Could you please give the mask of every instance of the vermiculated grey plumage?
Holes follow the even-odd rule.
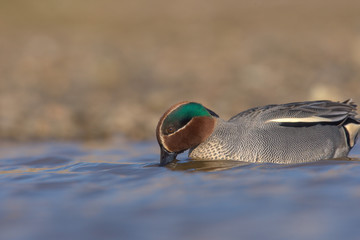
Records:
[[[356,112],[356,106],[350,99],[344,102],[318,101],[299,102],[280,105],[270,105],[262,107],[253,108],[240,113],[233,117],[228,121],[218,119],[217,125],[213,133],[207,140],[196,147],[190,150],[189,156],[194,159],[235,160],[254,162],[295,163],[314,161],[325,159],[342,157],[346,156],[351,148],[350,144],[351,140],[355,141],[358,134],[360,124],[360,120],[355,118]],[[347,124],[355,124],[356,128],[349,133],[349,129],[346,128]]]

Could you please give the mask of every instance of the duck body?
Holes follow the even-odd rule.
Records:
[[[354,145],[360,130],[360,120],[356,118],[356,105],[350,100],[343,102],[321,101],[298,102],[253,108],[238,114],[227,121],[220,118],[210,110],[197,103],[184,102],[170,108],[159,121],[157,132],[158,139],[162,152],[162,161],[163,165],[170,161],[177,154],[190,148],[189,155],[190,159],[209,160],[236,160],[250,162],[295,163],[310,162],[325,159],[345,157]],[[200,110],[202,106],[209,113],[198,116],[196,110],[184,119],[181,114],[177,114],[178,125],[166,134],[166,127],[173,126],[171,122],[176,118],[175,113],[179,113],[180,109],[193,104],[197,104]],[[194,141],[179,148],[173,147],[181,143]],[[168,120],[169,116],[173,118]]]

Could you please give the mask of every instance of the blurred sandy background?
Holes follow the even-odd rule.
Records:
[[[274,103],[320,99],[344,100],[350,97],[360,104],[360,1],[310,0],[297,1],[281,0],[258,1],[250,0],[213,0],[153,1],[139,0],[126,1],[108,0],[99,1],[91,0],[35,0],[1,0],[0,5],[0,138],[14,140],[77,139],[102,138],[122,134],[133,139],[154,139],[154,129],[161,114],[171,105],[181,100],[192,100],[201,102],[221,116],[227,118],[249,107]]]

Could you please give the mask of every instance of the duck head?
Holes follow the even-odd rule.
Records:
[[[206,140],[213,132],[218,116],[217,114],[198,103],[185,101],[174,105],[167,110],[159,120],[156,130],[157,139],[160,146],[161,153],[160,156],[160,166],[163,166],[174,160],[178,154],[188,149],[195,147]]]

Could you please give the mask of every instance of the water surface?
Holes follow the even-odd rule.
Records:
[[[69,142],[25,143],[2,143],[0,149],[0,239],[76,239],[80,240],[99,239],[263,239],[360,239],[360,148],[359,143],[350,154],[351,160],[331,160],[314,163],[294,165],[256,164],[247,164],[236,162],[187,161],[185,156],[180,157],[181,160],[166,167],[158,167],[159,156],[157,143],[153,142],[144,142],[136,143],[118,139],[110,142],[86,143]]]

